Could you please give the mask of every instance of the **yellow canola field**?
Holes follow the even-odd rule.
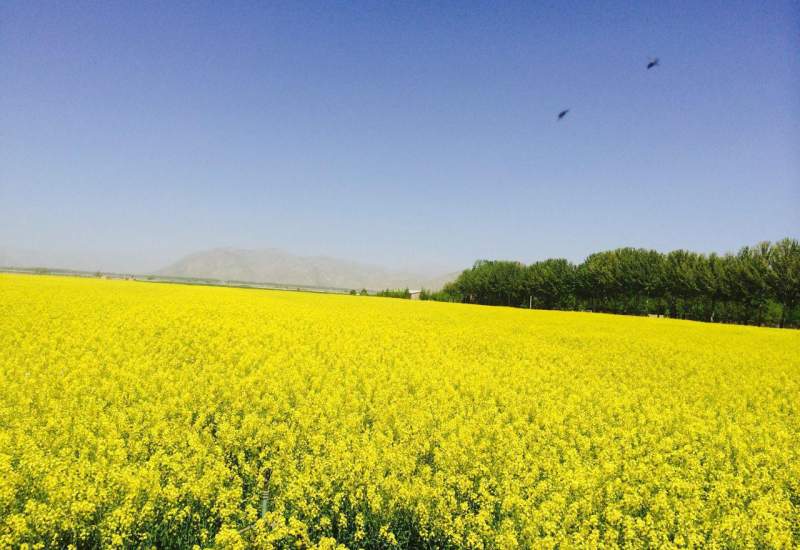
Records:
[[[794,331],[579,313],[534,311],[377,298],[0,274],[0,547],[147,547],[378,548],[763,547],[786,548],[800,545],[800,333]],[[265,515],[259,519],[266,470],[271,470]]]

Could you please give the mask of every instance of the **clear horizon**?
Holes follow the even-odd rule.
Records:
[[[625,246],[719,252],[800,234],[800,11],[793,2],[710,2],[699,5],[619,3],[480,6],[407,4],[394,6],[305,4],[73,5],[6,2],[0,8],[0,245],[121,271],[152,271],[193,252],[218,247],[277,248],[299,256],[329,256],[392,268],[447,272],[463,269],[479,258],[533,261],[555,256],[579,261],[592,252]],[[660,57],[661,65],[646,71],[648,57]]]

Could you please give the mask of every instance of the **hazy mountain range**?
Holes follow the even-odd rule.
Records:
[[[151,272],[156,275],[176,277],[188,277],[305,286],[378,290],[388,288],[414,288],[439,289],[446,283],[455,279],[458,273],[449,273],[435,278],[421,274],[388,269],[377,266],[340,259],[320,256],[297,256],[278,249],[247,250],[232,248],[218,248],[190,254],[167,266]],[[38,267],[61,268],[91,271],[104,269],[95,262],[45,255],[33,251],[5,248],[0,248],[0,267]],[[137,272],[137,274],[151,274],[148,272]]]
[[[376,266],[328,257],[300,257],[277,249],[247,250],[228,248],[221,248],[190,254],[155,274],[168,276],[213,278],[217,279],[302,285],[309,286],[376,290],[388,288],[418,288],[439,289],[447,282],[455,278],[458,274],[449,274],[434,278],[429,278],[417,274],[390,270]]]

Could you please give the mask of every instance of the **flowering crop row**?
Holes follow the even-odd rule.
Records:
[[[760,547],[787,548],[800,545],[800,338],[799,332],[665,320],[356,297],[66,278],[0,275],[0,547],[291,547],[347,548]],[[267,490],[266,514],[260,515],[261,495]]]

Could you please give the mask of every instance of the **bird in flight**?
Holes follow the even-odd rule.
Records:
[[[558,115],[558,120],[560,120],[564,118],[567,114],[569,111],[569,109],[568,109],[561,111]]]
[[[648,70],[655,67],[659,65],[659,58],[651,58],[647,65],[646,69]]]

